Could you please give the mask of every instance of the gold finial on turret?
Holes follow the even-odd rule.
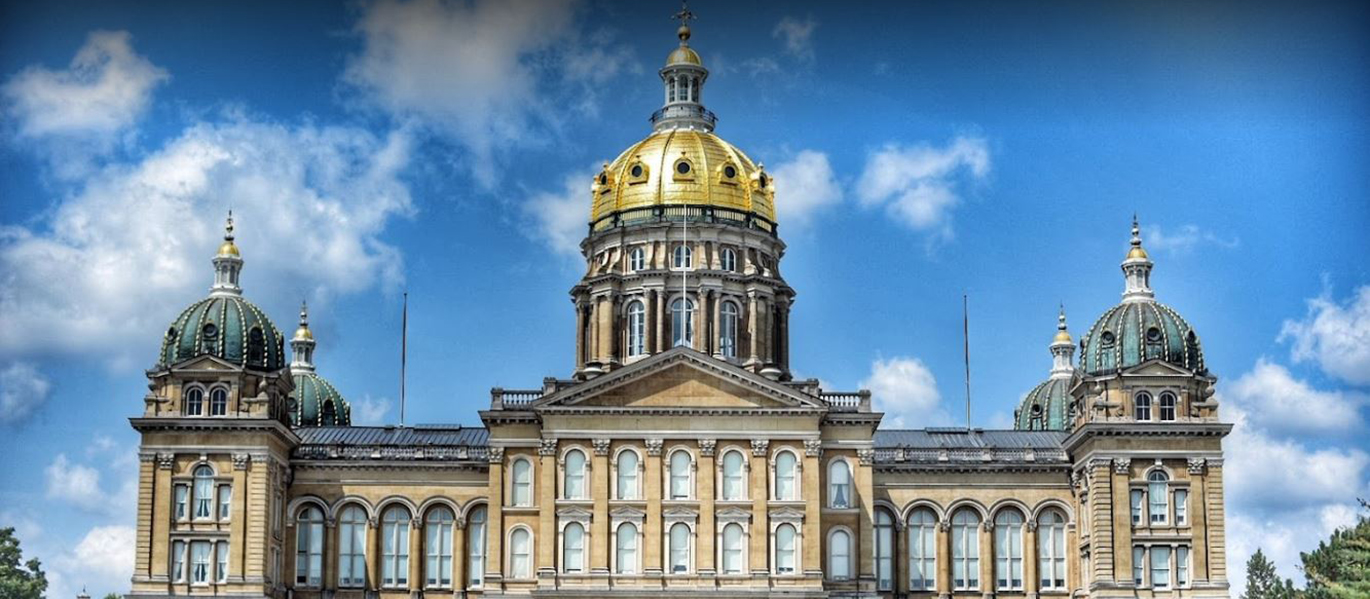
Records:
[[[1149,259],[1149,255],[1142,246],[1138,221],[1136,213],[1134,213],[1131,231],[1130,249],[1126,257],[1127,260],[1136,259],[1141,259],[1145,260]]]
[[[217,252],[219,256],[229,256],[238,257],[240,253],[234,242],[234,223],[231,208],[228,212],[225,228],[224,240]]]
[[[681,25],[677,33],[682,46],[688,45],[688,41],[691,36],[691,31],[688,25],[688,22],[697,18],[695,14],[688,9],[688,0],[682,0],[682,9],[671,18],[681,21]]]
[[[294,339],[298,340],[302,340],[306,339],[310,340],[314,339],[311,331],[308,326],[307,303],[302,299],[300,314],[299,326],[294,335]]]
[[[1072,337],[1067,330],[1066,317],[1064,311],[1063,302],[1060,306],[1058,314],[1058,331],[1053,339],[1053,343],[1064,343],[1069,344],[1073,343]]]

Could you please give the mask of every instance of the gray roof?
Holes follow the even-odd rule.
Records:
[[[294,430],[304,445],[355,445],[378,446],[486,446],[489,436],[488,430],[483,427],[467,427],[455,425],[431,425],[421,424],[410,427],[384,426],[357,426],[302,428]]]
[[[879,448],[974,449],[1060,449],[1068,436],[1066,432],[1047,431],[991,430],[955,428],[931,428],[911,430],[876,430],[874,438],[874,447]]]

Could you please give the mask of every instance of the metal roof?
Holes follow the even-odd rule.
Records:
[[[294,431],[301,439],[303,445],[349,445],[422,447],[427,446],[486,446],[489,436],[488,430],[482,427],[469,427],[450,425],[419,425],[411,427],[381,426],[366,427],[362,426],[320,427],[299,428]]]
[[[1006,449],[1060,449],[1068,436],[1067,432],[1048,431],[989,430],[957,428],[932,428],[909,430],[876,430],[873,444],[877,448],[892,448],[987,449],[997,448]]]

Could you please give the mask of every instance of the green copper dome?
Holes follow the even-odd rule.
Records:
[[[1104,313],[1081,340],[1081,369],[1089,375],[1110,374],[1156,358],[1199,374],[1206,373],[1200,341],[1192,327],[1172,308],[1150,300],[1126,301]]]
[[[350,406],[332,385],[312,371],[295,372],[293,378],[294,390],[290,395],[289,411],[292,425],[297,427],[304,426],[350,426]]]
[[[212,355],[247,368],[270,371],[278,370],[285,367],[284,338],[280,332],[258,307],[238,295],[217,294],[198,302],[185,309],[166,331],[160,354],[160,362],[168,366],[203,355]]]
[[[1015,430],[1040,430],[1063,431],[1068,430],[1067,411],[1070,400],[1069,390],[1075,378],[1054,377],[1038,385],[1028,393],[1015,413]]]

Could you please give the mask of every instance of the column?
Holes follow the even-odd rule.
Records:
[[[665,351],[670,348],[671,341],[670,336],[669,294],[664,291],[658,291],[657,294],[658,299],[656,309],[657,332],[656,337],[657,343],[655,352],[660,353]]]
[[[1112,508],[1113,516],[1111,520],[1114,540],[1114,563],[1113,577],[1115,581],[1132,581],[1132,528],[1130,508],[1127,507],[1130,493],[1130,479],[1131,471],[1129,458],[1115,458],[1112,462],[1111,482],[1113,501],[1109,504]]]
[[[486,513],[487,517],[486,537],[485,570],[483,585],[488,590],[499,589],[502,580],[503,552],[503,528],[502,509],[505,504],[503,475],[504,457],[505,451],[504,447],[489,447],[487,458],[489,465],[488,491],[489,497]]]
[[[996,553],[993,541],[994,537],[993,532],[994,526],[991,520],[985,520],[978,529],[979,541],[979,566],[980,590],[984,599],[993,599],[996,588],[996,582],[994,569]]]
[[[660,293],[656,290],[649,290],[646,295],[644,317],[646,320],[644,324],[645,333],[644,348],[646,353],[650,354],[657,353],[658,336],[657,327],[660,319],[657,313]]]
[[[589,321],[589,325],[586,332],[588,347],[586,354],[586,358],[587,362],[592,363],[598,362],[599,356],[599,311],[600,313],[599,301],[593,297],[589,298],[590,303],[588,315]]]
[[[938,523],[936,537],[936,589],[940,598],[945,599],[950,597],[952,588],[951,567],[951,555],[950,514],[945,514],[945,519]]]
[[[463,591],[466,587],[467,577],[466,569],[469,560],[466,554],[466,521],[459,513],[454,525],[452,544],[452,585],[455,597],[464,597]]]
[[[714,516],[715,508],[715,439],[699,439],[699,458],[696,470],[696,493],[699,503],[699,524],[696,542],[696,570],[701,576],[712,577],[716,573],[715,556],[715,540],[717,533]]]
[[[805,504],[805,517],[803,525],[803,566],[805,576],[820,576],[823,569],[821,547],[822,543],[821,516],[821,507],[824,500],[820,480],[821,467],[820,460],[822,454],[821,441],[817,439],[807,439],[804,443],[805,450],[800,474],[802,482],[801,497]]]
[[[149,570],[152,576],[169,582],[169,554],[171,550],[169,535],[173,522],[172,503],[172,486],[171,477],[175,462],[174,454],[162,453],[156,455],[156,469],[153,476],[155,488],[151,496],[153,505],[151,514],[150,539],[157,539],[151,545],[150,550],[151,562]]]
[[[613,315],[613,301],[607,296],[601,296],[596,303],[599,312],[597,322],[597,339],[598,343],[597,352],[597,360],[602,364],[607,364],[612,360],[614,339]]]
[[[752,522],[750,527],[749,552],[749,563],[752,574],[764,576],[768,573],[768,561],[769,531],[767,502],[768,498],[768,455],[769,439],[752,439],[751,444],[751,458],[749,462],[749,491],[753,506]]]
[[[893,562],[894,590],[897,595],[903,595],[909,592],[909,579],[911,575],[909,568],[909,534],[906,527],[901,525],[897,518],[894,523],[895,551]]]
[[[608,457],[611,443],[609,439],[592,439],[593,453],[591,473],[593,503],[591,529],[590,573],[607,577],[609,573],[609,518],[610,470]]]
[[[410,522],[409,543],[408,578],[408,588],[415,590],[424,588],[424,575],[423,568],[425,564],[425,553],[422,514],[415,513]],[[326,552],[333,552],[337,545],[325,545]],[[325,553],[325,563],[331,561],[326,557],[331,553]],[[327,573],[327,565],[324,569]]]
[[[1114,571],[1114,561],[1115,551],[1113,539],[1113,526],[1110,513],[1112,509],[1113,486],[1111,480],[1110,460],[1099,458],[1090,460],[1086,466],[1086,477],[1088,484],[1088,513],[1081,516],[1090,518],[1092,580],[1101,583],[1111,583],[1115,580]],[[1129,546],[1126,551],[1129,563],[1131,551]]]
[[[1208,561],[1209,546],[1208,542],[1207,511],[1208,503],[1207,496],[1207,482],[1203,474],[1205,464],[1202,458],[1188,460],[1188,466],[1191,484],[1190,489],[1189,513],[1191,520],[1193,545],[1191,549],[1192,569],[1191,577],[1195,582],[1211,580],[1212,576],[1209,570]]]
[[[748,307],[747,316],[748,338],[748,357],[746,365],[750,366],[756,364],[758,360],[758,337],[760,333],[759,323],[760,317],[758,310],[758,302],[756,293],[753,291],[748,293]]]
[[[1037,525],[1035,521],[1030,521],[1025,526],[1023,538],[1023,575],[1024,591],[1028,599],[1037,599],[1040,583],[1040,577],[1038,573],[1038,546]]]
[[[580,370],[585,365],[586,345],[586,316],[584,307],[578,300],[576,304],[576,363],[575,361],[576,370]]]
[[[246,534],[246,561],[244,573],[249,580],[263,580],[266,573],[265,566],[267,559],[267,527],[271,506],[268,492],[270,488],[268,476],[271,470],[270,458],[267,454],[251,455],[247,477],[249,482],[247,491],[248,497],[248,518]]]
[[[872,469],[874,457],[874,449],[857,449],[857,465],[853,472],[854,486],[860,510],[859,517],[859,542],[856,546],[859,550],[859,578],[863,580],[875,580],[874,543],[874,531],[873,478]]]
[[[1222,459],[1208,459],[1205,481],[1207,520],[1209,580],[1216,583],[1226,582],[1227,578],[1225,558],[1226,553],[1225,536],[1225,514],[1222,475]]]
[[[541,586],[554,584],[556,572],[555,553],[557,533],[555,520],[558,464],[557,455],[558,443],[556,439],[542,439],[539,449],[539,472],[536,504],[538,508],[539,521],[536,552],[537,559],[535,572]]]
[[[650,577],[660,577],[664,569],[662,555],[662,501],[663,495],[662,482],[663,478],[662,457],[663,439],[646,439],[645,486],[647,504],[645,521],[643,531],[643,572]]]
[[[723,299],[721,292],[711,292],[711,335],[710,339],[711,347],[711,353],[716,357],[722,357],[720,341],[720,328],[722,324],[721,317],[721,306]]]
[[[782,299],[779,327],[779,345],[777,362],[779,363],[778,367],[785,372],[789,372],[789,325],[790,299],[787,297]]]
[[[156,457],[154,453],[140,452],[139,480],[138,489],[136,552],[134,575],[135,580],[151,577],[153,521],[154,514],[167,512],[155,512],[156,463]]]
[[[250,457],[246,454],[234,454],[232,459],[234,466],[231,496],[232,505],[230,515],[230,562],[229,567],[230,581],[243,581],[246,564],[245,532],[247,521],[251,516],[248,510],[248,483],[246,471]],[[267,513],[258,516],[269,520],[271,514]],[[284,510],[283,506],[272,506],[276,510]],[[278,573],[278,577],[284,577],[285,573]],[[286,514],[286,519],[291,515]]]
[[[380,590],[382,581],[381,557],[381,533],[379,516],[368,519],[366,558],[368,574],[366,586],[373,590]],[[295,552],[287,550],[287,556],[293,558]]]

